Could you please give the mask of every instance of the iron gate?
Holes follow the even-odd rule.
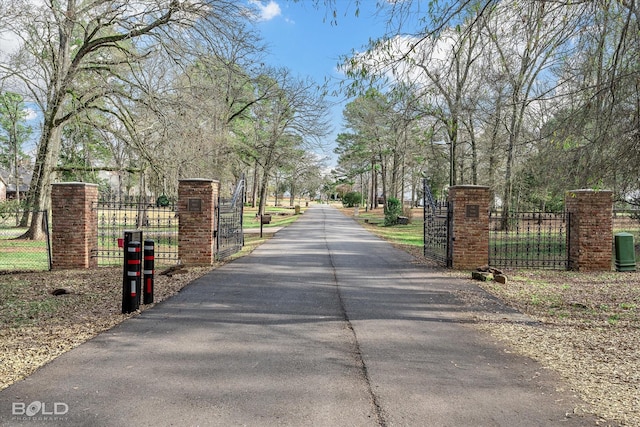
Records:
[[[216,215],[217,219],[217,226],[215,231],[216,251],[216,258],[220,260],[240,251],[244,245],[243,224],[243,212],[245,188],[245,179],[243,175],[235,189],[232,199],[225,199],[219,198]]]
[[[569,266],[568,257],[569,247],[570,214],[566,212],[558,213],[531,212],[509,212],[506,216],[501,212],[490,212],[489,255],[489,264],[494,267],[505,268],[525,268],[567,270]]]
[[[179,220],[176,206],[172,204],[166,205],[148,200],[142,200],[138,197],[128,198],[103,197],[93,205],[93,209],[97,211],[98,223],[98,243],[95,255],[98,259],[98,266],[118,265],[122,263],[123,255],[123,238],[125,230],[142,230],[144,239],[155,240],[155,264],[175,264],[178,260],[178,232]]]
[[[452,203],[445,201],[436,201],[431,192],[427,179],[423,179],[424,209],[424,256],[436,261],[440,264],[449,268],[452,266],[452,246],[451,242],[452,238]]]

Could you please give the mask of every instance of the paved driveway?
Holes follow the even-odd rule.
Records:
[[[253,252],[198,279],[174,297],[61,356],[25,380],[0,392],[0,425],[30,425],[40,417],[43,424],[70,426],[273,426],[582,426],[595,424],[593,419],[564,416],[574,409],[575,397],[556,391],[557,378],[528,359],[509,354],[490,337],[472,328],[473,310],[455,297],[455,291],[479,291],[471,282],[451,279],[412,263],[411,257],[376,238],[331,207],[319,206],[308,210],[301,219]],[[524,317],[506,311],[504,315],[518,322]]]

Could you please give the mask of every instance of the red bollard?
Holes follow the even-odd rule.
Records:
[[[144,240],[144,255],[143,278],[143,304],[151,304],[154,300],[154,240]]]
[[[126,274],[123,281],[123,298],[122,313],[130,313],[135,311],[139,308],[140,302],[141,278],[141,243],[137,241],[129,241],[125,250],[125,264]]]

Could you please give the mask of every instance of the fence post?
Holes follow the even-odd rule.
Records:
[[[206,179],[185,179],[179,181],[178,195],[179,228],[178,245],[179,259],[185,265],[212,265],[215,260],[215,246],[214,231],[216,227],[216,216],[215,212],[219,190],[219,181]]]
[[[125,232],[124,270],[123,278],[122,309],[123,314],[134,312],[139,308],[140,302],[141,280],[141,241],[126,239],[132,235],[127,236],[127,232]]]
[[[568,237],[569,253],[569,269],[577,271],[612,271],[613,233],[613,191],[598,191],[586,189],[568,191],[565,196],[565,203],[566,209],[570,216],[570,221]]]
[[[51,269],[81,269],[94,268],[98,266],[96,254],[98,244],[97,237],[98,220],[95,205],[98,199],[98,185],[78,182],[53,183],[51,196],[52,210],[51,250],[52,254]]]
[[[143,278],[143,304],[151,304],[154,300],[154,240],[144,240],[144,255]]]
[[[453,213],[451,217],[452,225],[452,236],[449,245],[453,245],[450,251],[451,257],[451,267],[458,270],[465,269],[474,269],[480,266],[487,265],[489,260],[489,211],[490,191],[488,186],[460,185],[449,188],[448,202],[453,205]]]

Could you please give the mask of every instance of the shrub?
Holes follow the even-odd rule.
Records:
[[[164,194],[163,194],[157,198],[156,202],[156,206],[159,207],[165,207],[169,206],[170,202],[169,198]]]
[[[362,201],[362,197],[361,193],[352,191],[352,192],[345,193],[342,198],[342,200],[343,206],[348,207],[355,207],[360,205]]]
[[[400,201],[396,198],[390,197],[387,201],[385,208],[385,216],[384,225],[388,226],[397,224],[398,216],[401,216],[403,212],[402,209],[402,205]]]

